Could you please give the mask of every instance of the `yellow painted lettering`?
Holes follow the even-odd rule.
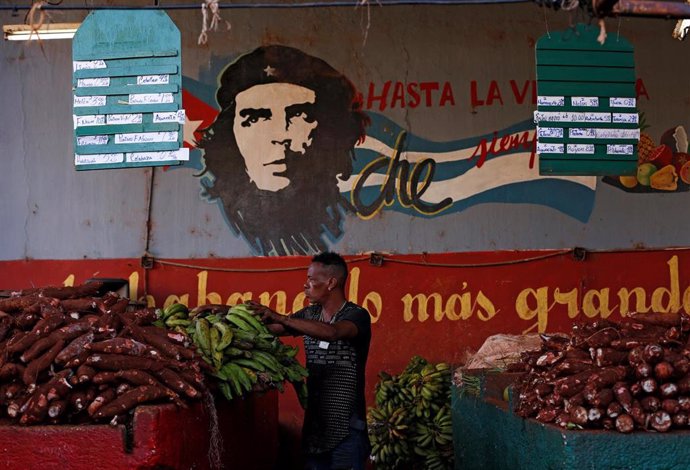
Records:
[[[130,274],[128,279],[129,289],[129,295],[130,299],[134,299],[138,301],[144,300],[138,298],[138,292],[139,274],[136,270]]]
[[[208,272],[206,271],[202,271],[197,275],[198,279],[198,296],[197,305],[216,304],[221,304],[222,302],[221,296],[217,293],[213,292],[207,293],[206,290],[207,290]]]
[[[489,298],[484,295],[482,291],[479,291],[475,304],[480,306],[481,308],[477,313],[478,318],[483,321],[487,321],[494,317],[498,313],[494,305]]]
[[[664,287],[660,287],[654,290],[652,294],[651,301],[652,310],[655,312],[667,313],[671,312],[676,313],[680,311],[680,291],[678,265],[678,256],[672,256],[667,263],[669,266],[669,272],[670,290]],[[666,297],[667,301],[664,305],[664,297]]]
[[[236,292],[231,294],[226,301],[226,305],[233,306],[238,304],[243,303],[249,300],[252,300],[253,294],[251,291],[242,293]]]
[[[684,291],[683,298],[683,308],[685,312],[685,313],[690,315],[690,286]]]
[[[443,301],[440,293],[433,293],[427,298],[423,300],[424,308],[426,310],[429,300],[433,300],[433,304],[434,320],[438,322],[442,321],[444,317],[443,306]],[[420,300],[420,307],[421,309],[422,300]]]
[[[450,320],[455,321],[460,320],[464,310],[465,302],[463,302],[463,296],[470,293],[466,293],[462,295],[454,293],[455,294],[450,295],[446,303],[445,310],[445,314]],[[459,311],[456,310],[456,306],[459,302]]]
[[[155,298],[151,295],[146,295],[145,298],[147,307],[151,308],[155,308],[156,307],[156,303]]]
[[[362,306],[369,312],[371,319],[372,324],[377,322],[380,317],[382,310],[383,306],[382,297],[378,292],[372,291],[367,294],[364,299]]]
[[[412,308],[415,301],[417,302],[417,307],[416,316],[419,322],[424,322],[429,318],[429,314],[427,310],[428,302],[430,297],[428,297],[424,294],[418,294],[414,296],[407,294],[402,298],[403,306],[403,315],[404,321],[409,322],[416,317]],[[435,309],[441,310],[441,306],[440,304],[441,300],[439,294],[438,299],[435,299]],[[433,298],[432,294],[431,298]]]
[[[579,289],[575,288],[567,292],[560,292],[559,288],[555,288],[554,297],[555,303],[567,305],[568,317],[572,319],[576,317],[579,313],[578,304],[578,290]]]
[[[293,313],[298,311],[305,307],[306,305],[306,294],[303,292],[299,292],[295,297],[292,308],[291,312]]]
[[[189,306],[189,294],[184,294],[180,296],[175,295],[173,294],[174,295],[169,295],[164,302],[163,307],[164,308],[166,308],[175,303],[185,304],[183,305],[188,306]]]
[[[68,287],[73,287],[75,278],[74,274],[71,274],[67,276],[67,277],[63,282],[63,286]]]
[[[649,311],[649,306],[645,305],[646,299],[646,295],[645,290],[641,287],[637,287],[630,290],[623,288],[619,289],[618,294],[620,302],[620,312],[621,316],[627,316],[629,313],[645,313]],[[636,300],[635,305],[635,309],[631,312],[630,307],[630,298],[634,293]]]
[[[356,267],[353,267],[350,272],[349,277],[348,301],[358,304],[358,288],[360,273],[360,268]]]
[[[269,292],[262,292],[259,296],[259,302],[262,304],[270,307],[278,313],[282,314],[286,314],[286,303],[287,305],[286,292],[284,291],[278,291],[271,295]],[[271,303],[272,303],[275,298],[275,307],[271,307]]]
[[[449,320],[454,321],[465,320],[470,318],[473,312],[471,296],[471,292],[465,292],[461,294],[452,294],[448,299],[445,306],[445,314]],[[464,291],[468,286],[467,282],[463,282],[460,291]],[[460,305],[458,312],[456,305],[459,301]]]
[[[516,311],[519,317],[524,320],[530,320],[537,317],[537,327],[539,332],[545,332],[548,321],[548,287],[541,287],[537,289],[528,288],[521,291],[518,295],[515,303]],[[534,306],[530,306],[530,297],[534,302]]]
[[[609,306],[609,297],[610,289],[605,288],[600,290],[588,290],[584,295],[582,308],[584,313],[589,319],[599,315],[604,319],[609,317],[613,310]],[[596,305],[594,304],[596,299]]]

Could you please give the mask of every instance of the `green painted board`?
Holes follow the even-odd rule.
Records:
[[[601,153],[587,154],[569,154],[565,153],[561,154],[540,154],[540,158],[548,160],[565,160],[569,161],[586,160],[600,160],[618,162],[637,162],[637,155],[608,155],[604,152]]]
[[[564,82],[548,81],[540,82],[537,76],[537,89],[538,95],[592,96],[609,97],[636,97],[635,82]]]
[[[147,85],[141,85],[131,84],[129,85],[103,87],[85,87],[77,88],[74,92],[75,96],[106,95],[125,95],[134,94],[157,93],[163,93],[170,92],[175,93],[179,91],[179,85],[175,84]]]
[[[605,102],[596,107],[580,106],[575,106],[568,104],[558,107],[558,111],[577,111],[582,112],[587,111],[606,112],[629,113],[637,113],[637,109],[634,107],[630,108],[614,107],[610,106],[606,100],[604,100]],[[538,111],[551,111],[555,108],[548,106],[538,106]]]
[[[638,134],[628,131],[639,127],[636,105],[636,83],[633,46],[625,39],[611,33],[602,45],[597,40],[599,30],[598,26],[579,24],[564,31],[557,31],[546,34],[536,42],[536,65],[538,110],[535,114],[535,124],[544,131],[538,134],[538,145],[540,174],[586,175],[626,175],[636,173]],[[633,155],[609,154],[606,149],[608,144],[619,145],[632,145]],[[561,150],[567,152],[568,145],[591,146],[570,151],[586,151],[592,153],[552,153],[560,151],[552,145],[559,144],[564,146]],[[573,135],[568,131],[574,128],[585,129]]]
[[[576,122],[548,122],[542,121],[540,124],[541,127],[558,128],[568,129],[569,128],[579,128],[583,127],[594,128],[609,128],[613,126],[612,123],[600,123],[594,122],[590,123]],[[622,129],[637,129],[639,124],[617,124],[615,128]]]
[[[155,149],[145,150],[140,144],[117,144],[110,142],[105,145],[85,145],[76,147],[77,153],[86,155],[93,154],[111,153],[134,152],[159,151],[169,151],[176,150],[179,148],[175,142],[162,142],[157,145]]]
[[[86,69],[76,70],[74,73],[75,78],[114,77],[124,77],[142,75],[173,74],[177,74],[179,71],[177,65],[172,64],[170,65],[128,66],[116,67],[112,67],[105,69]]]
[[[168,162],[148,162],[142,163],[132,162],[128,162],[126,166],[120,166],[116,167],[108,165],[102,164],[79,164],[79,170],[103,170],[117,168],[131,168],[150,167],[165,166],[169,166],[172,164]]]
[[[540,52],[539,57],[539,64],[544,65],[588,66],[595,67],[601,66],[605,64],[608,67],[634,67],[634,56],[630,53],[622,53],[598,50],[590,51],[545,50]]]
[[[177,151],[183,148],[182,115],[181,77],[181,33],[163,10],[122,9],[118,10],[94,10],[87,17],[73,38],[73,98],[75,165],[76,170],[84,170],[181,164],[180,158],[188,157],[188,152]],[[174,122],[153,122],[154,113],[173,113]],[[110,122],[111,114],[141,114],[135,120],[116,116]]]
[[[152,105],[137,105],[117,104],[113,103],[105,106],[74,108],[73,111],[74,115],[79,116],[83,115],[114,114],[139,113],[152,113]],[[156,105],[155,110],[157,112],[171,112],[176,111],[181,108],[178,104],[174,103],[168,104],[160,104]]]
[[[600,45],[596,40],[600,33],[599,25],[593,24],[588,25],[580,23],[561,31],[552,31],[542,36],[537,43],[538,50],[552,50],[583,51],[588,52],[593,50],[597,51],[616,52],[626,52],[633,53],[633,46],[623,37],[617,34],[608,34],[604,44]],[[595,42],[594,47],[591,43],[593,39]]]
[[[106,134],[152,132],[175,131],[181,131],[180,124],[176,123],[143,123],[139,124],[100,125],[96,126],[82,126],[77,128],[75,132],[77,136],[97,135]]]
[[[551,144],[555,143],[573,144],[592,144],[596,146],[615,145],[632,145],[637,152],[637,145],[639,141],[634,139],[621,139],[611,140],[578,138],[576,141],[571,139],[539,138],[539,143]],[[598,157],[607,158],[607,152],[601,152]]]
[[[560,65],[541,65],[537,67],[537,76],[539,80],[548,81],[567,81],[590,82],[635,82],[635,72],[633,68],[596,67],[584,67]]]
[[[579,160],[572,159],[568,160],[560,159],[542,159],[540,156],[539,166],[541,175],[566,175],[571,176],[582,175],[605,176],[619,176],[628,175],[632,176],[637,174],[637,157],[633,160],[624,160],[620,161],[606,160],[587,160],[583,159]]]
[[[116,47],[111,50],[104,50],[99,56],[103,59],[119,59],[140,58],[163,57],[173,57],[178,55],[180,51],[171,49],[161,50],[150,49],[136,50],[131,49],[131,45],[127,44],[127,41],[126,34],[109,39],[115,43],[125,43],[120,47]],[[129,28],[135,29],[140,25],[136,24],[124,25]],[[149,38],[139,43],[141,44],[150,44],[151,39]],[[75,56],[75,58],[80,57],[88,57],[86,56]],[[79,58],[76,60],[89,60]],[[94,37],[97,38],[98,34]]]
[[[563,138],[550,138],[540,137],[538,142],[547,143],[566,143],[571,144],[575,143],[580,144],[608,144],[633,145],[636,147],[639,141],[638,139],[607,139],[585,138],[569,139],[567,136]],[[603,154],[602,157],[606,157]]]

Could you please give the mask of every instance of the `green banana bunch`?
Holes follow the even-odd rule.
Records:
[[[391,375],[385,372],[378,373],[380,381],[375,386],[375,407],[369,409],[367,417],[370,441],[372,446],[371,454],[377,469],[399,469],[403,468],[448,469],[453,467],[452,427],[450,409],[451,366],[444,362],[433,364],[418,356],[414,356],[399,375]]]
[[[218,380],[219,391],[229,400],[252,392],[275,388],[283,392],[283,382],[287,380],[294,386],[301,404],[306,405],[306,383],[307,371],[295,358],[298,352],[298,348],[285,345],[267,329],[245,304],[233,306],[211,305],[196,308],[191,312],[182,304],[174,304],[161,311],[158,325],[170,328],[182,329],[192,340],[202,358],[214,368],[213,376]]]
[[[179,303],[173,303],[162,309],[157,309],[158,320],[154,321],[154,325],[167,328],[179,332],[183,332],[189,326],[191,322],[189,319],[189,311],[186,305]]]

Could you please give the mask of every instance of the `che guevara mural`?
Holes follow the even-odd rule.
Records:
[[[212,125],[205,129],[199,146],[204,152],[205,169],[210,175],[204,181],[208,198],[218,201],[232,229],[246,239],[253,251],[263,254],[274,253],[280,255],[311,253],[321,251],[326,247],[323,237],[326,233],[332,238],[340,238],[343,213],[353,212],[353,207],[341,193],[338,183],[347,181],[352,175],[355,144],[363,142],[368,118],[357,105],[355,88],[347,79],[324,61],[292,48],[268,45],[240,57],[221,72],[216,98],[220,111]]]
[[[534,123],[530,117],[507,128],[459,140],[437,142],[409,132],[366,100],[342,71],[336,70],[321,58],[291,47],[272,45],[257,48],[228,62],[213,85],[186,78],[184,82],[183,102],[189,122],[194,123],[194,134],[184,142],[195,148],[187,165],[194,167],[202,187],[201,196],[217,207],[233,233],[242,238],[256,255],[288,255],[311,254],[325,249],[343,236],[343,221],[348,214],[364,223],[382,211],[396,211],[422,218],[442,217],[487,202],[540,204],[586,223],[593,208],[596,177],[540,176],[536,159]],[[452,89],[439,86],[432,90],[407,86],[403,93],[409,107],[426,99],[453,100]],[[400,93],[396,84],[389,86],[390,100]]]

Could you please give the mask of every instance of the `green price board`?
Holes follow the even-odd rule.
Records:
[[[150,10],[101,10],[90,12],[73,38],[73,105],[75,168],[79,170],[105,169],[179,164],[190,157],[187,149],[183,147],[183,127],[186,113],[182,107],[181,80],[181,41],[179,31],[165,12]]]
[[[634,175],[637,169],[637,150],[640,134],[636,98],[633,48],[627,40],[616,35],[609,35],[603,45],[598,42],[599,28],[580,24],[565,31],[548,33],[538,40],[536,47],[537,87],[537,111],[533,114],[536,127],[540,174],[581,175]]]

